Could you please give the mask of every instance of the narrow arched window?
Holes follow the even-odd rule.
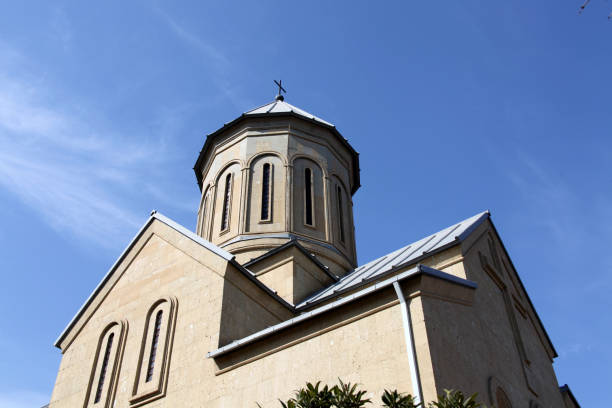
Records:
[[[262,190],[261,213],[261,221],[267,221],[271,219],[271,213],[270,209],[271,199],[271,163],[264,163],[262,171]]]
[[[231,203],[231,193],[232,175],[230,172],[226,177],[225,184],[224,193],[222,214],[221,227],[221,231],[227,230],[229,226],[229,219]]]
[[[114,400],[118,379],[127,328],[127,322],[122,321],[120,322],[111,322],[105,327],[100,336],[97,343],[96,352],[88,382],[85,399],[83,407],[88,408],[99,407],[110,407],[110,401]]]
[[[169,365],[177,313],[177,299],[172,298],[161,299],[154,303],[147,313],[138,361],[138,366],[134,386],[130,400],[131,406],[140,406],[165,396],[168,383]]]
[[[114,333],[111,333],[108,338],[101,368],[95,396],[94,400],[94,404],[99,402],[102,396],[103,389],[104,387],[104,383],[108,367],[109,360],[110,360],[113,341],[114,337]]]
[[[305,197],[305,201],[304,205],[305,211],[305,224],[310,226],[314,226],[313,205],[313,187],[312,170],[306,167],[304,175],[304,183],[305,189],[304,193]]]
[[[152,381],[155,363],[155,362],[159,340],[159,337],[162,323],[162,319],[163,311],[160,309],[156,315],[154,330],[149,358],[149,362],[147,367],[146,382]]]
[[[205,239],[206,237],[206,226],[207,224],[206,219],[207,213],[207,209],[209,198],[209,189],[205,194],[202,210],[201,223],[201,234]]]
[[[345,242],[344,219],[343,209],[342,190],[340,186],[337,186],[337,201],[338,217],[339,235],[340,241],[344,243]]]

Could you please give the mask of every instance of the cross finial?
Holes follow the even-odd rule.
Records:
[[[282,80],[276,81],[275,79],[274,82],[278,87],[278,93],[276,97],[274,98],[278,101],[284,101],[284,97],[281,93],[281,92],[285,92],[286,94],[286,90],[283,88],[282,84]]]

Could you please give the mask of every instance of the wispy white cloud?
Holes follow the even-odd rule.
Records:
[[[583,267],[585,259],[589,261],[589,270],[596,270],[600,273],[589,273],[587,279],[582,280],[579,289],[585,293],[599,291],[612,287],[612,255],[608,249],[612,230],[612,196],[608,190],[594,191],[587,197],[579,191],[579,186],[572,184],[556,173],[554,169],[540,162],[524,152],[517,152],[507,174],[523,201],[521,207],[522,211],[516,213],[516,218],[523,218],[522,222],[541,228],[548,232],[540,236],[554,239],[553,246],[559,249],[555,256],[560,262],[558,273],[572,273],[579,267]]]
[[[26,390],[19,390],[21,391],[0,392],[0,407],[7,408],[37,408],[49,403],[50,396],[39,392]]]
[[[135,214],[125,202],[127,198],[137,199],[140,192],[146,193],[152,189],[152,169],[161,168],[160,163],[168,158],[168,144],[160,137],[153,135],[155,142],[147,144],[137,138],[120,137],[117,130],[99,122],[82,107],[70,110],[69,106],[80,105],[78,101],[64,101],[60,103],[55,99],[52,87],[30,74],[27,59],[4,44],[0,44],[0,66],[7,67],[0,76],[0,187],[15,195],[54,228],[106,246],[112,247],[125,240],[146,218],[146,214]]]
[[[576,237],[585,235],[584,224],[578,221],[581,213],[579,196],[572,190],[571,186],[560,177],[554,176],[543,166],[524,152],[518,152],[516,158],[515,165],[511,166],[512,170],[508,174],[509,178],[528,204],[527,208],[537,212],[537,217],[533,218],[535,222],[548,229],[559,242],[571,244],[568,240],[572,240]]]
[[[178,23],[175,19],[158,7],[154,9],[163,19],[171,30],[183,41],[199,50],[205,57],[215,63],[218,69],[223,69],[228,67],[230,63],[224,54],[218,49],[192,33],[184,26]]]
[[[63,7],[57,6],[52,11],[51,19],[50,23],[52,31],[52,34],[61,45],[64,51],[70,51],[72,47],[73,34],[72,25],[66,12]]]
[[[245,105],[246,99],[244,95],[240,95],[230,78],[232,70],[232,62],[221,49],[212,43],[197,35],[185,24],[178,21],[169,13],[158,6],[154,6],[153,10],[161,19],[164,23],[176,36],[179,40],[199,53],[203,57],[204,65],[209,70],[208,74],[212,76],[213,84],[237,107],[242,109]]]

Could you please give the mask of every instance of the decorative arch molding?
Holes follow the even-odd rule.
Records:
[[[330,176],[329,175],[326,168],[319,160],[314,158],[311,156],[303,154],[298,153],[290,157],[289,162],[292,167],[294,167],[297,160],[304,159],[313,162],[313,164],[317,165],[318,167],[321,171],[323,175],[323,178],[327,178]]]
[[[343,181],[336,175],[334,173],[331,177],[332,184],[331,189],[332,208],[333,214],[331,218],[336,220],[332,227],[335,232],[334,235],[334,239],[341,245],[346,248],[348,247],[351,240],[352,232],[346,227],[352,224],[350,217],[350,211],[349,204],[350,196]]]
[[[213,183],[219,186],[220,178],[228,169],[234,165],[238,165],[240,169],[244,168],[244,162],[238,159],[233,159],[222,166],[220,170],[216,173],[213,179]]]
[[[279,158],[282,162],[285,167],[288,163],[286,159],[280,152],[276,151],[261,151],[250,157],[247,161],[246,166],[247,168],[251,168],[253,162],[265,156],[275,156]]]
[[[201,236],[205,237],[206,227],[205,229],[206,222],[206,218],[209,214],[207,207],[210,201],[209,196],[212,188],[210,183],[202,187],[202,192],[198,210],[198,217],[196,226],[197,230],[196,233]]]
[[[178,303],[176,297],[165,297],[154,302],[147,312],[137,364],[137,368],[130,404],[134,408],[166,396],[169,368],[177,315]]]
[[[341,185],[347,194],[351,191],[350,190],[342,179],[340,175],[334,172],[330,174],[330,179],[334,180],[335,181]]]
[[[511,402],[500,380],[496,376],[491,376],[488,380],[488,393],[490,406],[494,406],[498,408],[512,408]]]
[[[123,354],[128,326],[127,321],[113,321],[105,326],[99,338],[89,380],[83,408],[95,407],[108,408],[113,406]]]
[[[257,154],[249,158],[245,181],[246,187],[244,196],[245,212],[243,220],[245,232],[268,232],[282,230],[285,224],[286,214],[286,208],[287,174],[288,168],[286,160],[276,152],[265,151]]]

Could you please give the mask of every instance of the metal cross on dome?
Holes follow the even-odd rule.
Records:
[[[278,87],[278,93],[275,99],[278,100],[283,101],[284,99],[283,94],[282,96],[281,92],[288,92],[283,88],[282,84],[282,80],[276,81],[275,79],[274,82]]]

